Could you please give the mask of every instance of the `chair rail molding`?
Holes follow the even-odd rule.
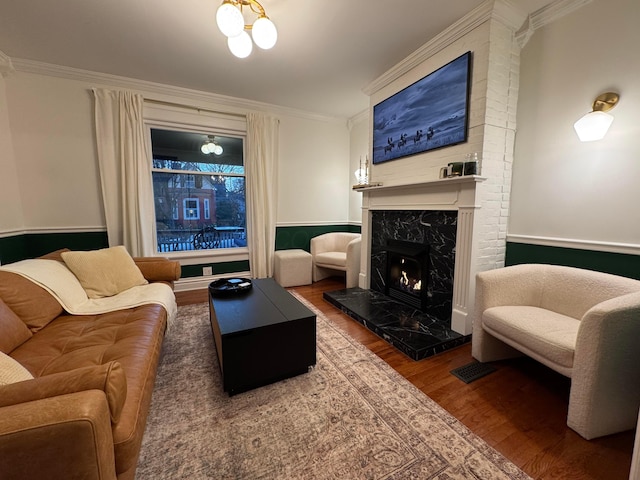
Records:
[[[563,238],[514,234],[507,234],[507,242],[546,246],[584,250],[599,251],[613,253],[640,255],[640,244],[621,243],[590,240],[574,239]]]

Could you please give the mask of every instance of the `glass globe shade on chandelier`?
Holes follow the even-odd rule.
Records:
[[[220,145],[215,143],[215,137],[209,136],[205,143],[201,147],[201,152],[207,155],[212,153],[219,156],[223,153],[223,147]]]
[[[216,22],[220,31],[227,37],[227,44],[232,54],[239,58],[245,58],[251,54],[254,42],[261,49],[270,49],[276,44],[278,35],[277,30],[273,22],[268,18],[262,5],[257,0],[224,0],[216,12]],[[243,7],[247,7],[250,11],[259,16],[252,24],[246,24],[243,12]],[[251,37],[245,30],[251,30]]]

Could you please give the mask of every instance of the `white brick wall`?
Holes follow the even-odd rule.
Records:
[[[488,19],[420,65],[372,95],[371,100],[372,106],[468,50],[473,51],[473,69],[471,86],[468,141],[462,144],[392,162],[372,166],[371,181],[383,183],[383,190],[363,192],[363,257],[367,258],[370,231],[368,219],[369,210],[402,206],[407,209],[458,209],[458,221],[452,329],[464,334],[470,334],[475,292],[475,273],[504,266],[509,215],[519,76],[519,47],[515,39],[516,27],[505,23],[504,17],[491,14]],[[462,161],[467,152],[481,152],[481,175],[485,181],[461,184],[438,182],[439,168],[452,161]],[[363,286],[367,287],[367,267],[363,264]],[[399,185],[407,185],[406,189],[398,188]]]

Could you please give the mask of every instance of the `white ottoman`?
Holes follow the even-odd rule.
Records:
[[[278,284],[284,287],[307,285],[312,283],[312,257],[310,253],[300,249],[292,249],[288,250],[279,250],[275,252],[275,265],[274,278]]]

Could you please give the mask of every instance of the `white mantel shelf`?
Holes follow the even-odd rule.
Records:
[[[405,184],[383,185],[375,184],[375,183],[370,186],[354,186],[354,191],[360,192],[364,192],[378,190],[402,189],[420,187],[428,187],[449,185],[456,184],[461,184],[475,182],[481,182],[487,179],[485,177],[474,175],[470,175],[466,176],[460,176],[442,179]]]

